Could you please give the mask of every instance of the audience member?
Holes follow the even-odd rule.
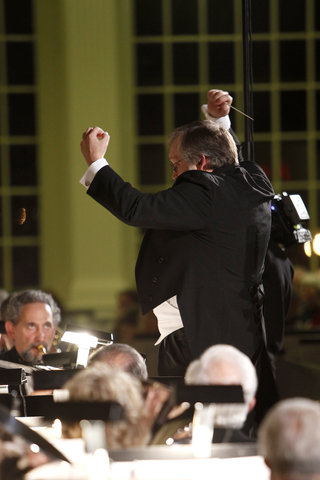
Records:
[[[147,380],[148,376],[146,362],[140,353],[132,347],[126,344],[115,343],[110,345],[102,346],[96,350],[90,355],[88,363],[90,365],[97,361],[104,362],[108,364],[115,369],[125,371],[134,375],[142,380]]]
[[[141,314],[140,310],[138,294],[135,290],[123,290],[118,295],[118,313],[114,330],[114,335],[117,342],[130,343],[133,339],[137,331]]]
[[[0,360],[3,360],[20,364],[31,365],[41,362],[43,354],[50,350],[57,327],[61,319],[60,309],[51,295],[39,290],[28,290],[11,294],[5,302],[1,311],[5,322],[5,326],[7,334],[14,342],[14,347],[8,351],[0,354]]]
[[[237,429],[241,429],[245,423],[248,413],[255,407],[255,395],[257,388],[257,375],[254,367],[251,361],[247,356],[231,345],[214,345],[205,351],[199,359],[192,362],[189,366],[186,372],[185,381],[188,384],[201,385],[241,385],[243,390],[244,404],[239,404],[217,405],[214,424],[217,427]]]
[[[266,463],[271,470],[271,480],[320,480],[320,406],[318,402],[303,398],[294,398],[281,401],[270,410],[263,421],[258,432],[258,453],[264,457]]]
[[[258,381],[256,371],[250,359],[244,354],[232,346],[219,344],[208,348],[198,360],[192,361],[187,369],[184,382],[189,385],[241,385],[243,390],[244,404],[217,404],[214,419],[214,430],[213,443],[232,442],[248,442],[252,441],[245,433],[241,431],[246,421],[248,413],[255,407],[255,396]],[[191,441],[193,409],[191,408],[186,411],[181,407],[173,410],[168,416],[168,420],[154,438],[153,443],[158,444],[164,443],[170,436],[181,443],[187,443]]]
[[[119,403],[125,410],[126,420],[110,423],[106,422],[106,440],[108,448],[139,446],[146,445],[150,439],[151,431],[151,420],[145,408],[144,399],[144,389],[142,384],[139,379],[128,373],[118,370],[116,371],[108,365],[101,362],[97,362],[80,371],[71,378],[63,387],[69,391],[69,400],[74,401],[114,401]],[[70,424],[63,422],[62,429],[63,435],[68,438],[77,438],[81,437],[81,430],[79,424]]]
[[[126,343],[131,345],[136,339],[138,337],[155,337],[158,335],[157,320],[152,311],[142,316],[141,312],[138,295],[136,290],[123,290],[118,295],[118,313],[114,330],[114,337],[117,342]]]

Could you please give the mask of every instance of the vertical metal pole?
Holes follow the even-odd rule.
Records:
[[[242,28],[243,50],[243,78],[244,100],[244,110],[250,117],[254,118],[253,111],[253,85],[252,62],[252,47],[251,8],[251,0],[242,0]],[[244,154],[245,160],[254,161],[253,125],[253,121],[245,117],[245,131]]]

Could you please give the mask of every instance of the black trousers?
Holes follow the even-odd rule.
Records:
[[[185,333],[184,328],[182,328],[170,334],[166,337],[164,339],[160,344],[158,356],[158,375],[163,376],[184,376],[187,368],[191,361],[194,359],[188,344]]]

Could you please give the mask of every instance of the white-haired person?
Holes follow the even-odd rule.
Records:
[[[247,356],[231,345],[218,344],[208,348],[197,360],[192,361],[187,369],[185,377],[185,383],[189,385],[241,385],[243,390],[244,404],[217,404],[214,417],[214,426],[213,443],[232,442],[249,442],[254,441],[241,431],[246,421],[248,414],[255,406],[255,395],[258,383],[255,367]],[[167,423],[167,429],[163,428],[162,436],[159,434],[157,439],[158,443],[163,443],[164,435],[170,436],[170,431],[173,439],[181,443],[187,443],[191,441],[191,425],[188,426],[184,424],[184,429],[179,424],[180,420],[188,418],[188,412],[184,412],[179,416]],[[189,413],[189,418],[192,419],[193,412],[190,408]],[[176,426],[178,428],[177,433],[172,433]]]
[[[320,480],[320,406],[319,402],[304,398],[293,398],[280,401],[269,411],[262,422],[258,431],[258,453],[263,456],[267,465],[271,471],[271,480]]]
[[[243,392],[244,404],[217,404],[214,417],[214,430],[213,443],[219,443],[224,441],[233,442],[243,442],[251,440],[241,430],[245,423],[249,412],[254,408],[256,401],[255,396],[258,384],[256,370],[249,357],[231,345],[218,344],[208,348],[201,356],[201,357],[190,364],[186,372],[185,379],[186,384],[193,385],[241,385]]]

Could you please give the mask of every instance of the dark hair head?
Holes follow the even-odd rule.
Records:
[[[12,293],[2,304],[1,309],[1,314],[2,320],[6,321],[10,321],[16,325],[19,323],[19,319],[22,307],[27,304],[34,303],[43,303],[49,305],[51,309],[52,313],[52,317],[54,326],[57,327],[61,320],[61,313],[60,309],[51,294],[46,293],[40,290],[27,290],[25,291]]]

